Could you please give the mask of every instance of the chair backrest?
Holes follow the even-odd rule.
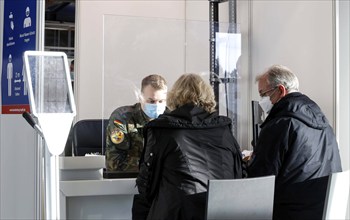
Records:
[[[275,176],[267,176],[265,177],[223,180],[209,180],[208,183],[207,206],[206,213],[206,219],[222,219],[220,220],[228,219],[232,220],[237,219],[272,219],[273,211]]]
[[[326,197],[324,211],[323,215],[323,219],[346,219],[347,208],[349,207],[349,189],[350,171],[349,170],[345,171],[331,174],[329,179]]]
[[[77,122],[73,127],[73,148],[75,156],[83,156],[86,154],[93,153],[104,154],[105,144],[106,140],[105,131],[108,124],[108,119],[85,119]]]

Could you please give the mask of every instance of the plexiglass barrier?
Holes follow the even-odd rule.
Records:
[[[141,80],[146,76],[152,74],[160,74],[165,78],[168,84],[168,91],[174,83],[183,73],[197,73],[214,86],[213,75],[217,86],[219,114],[229,116],[233,122],[233,132],[236,137],[241,127],[240,116],[248,114],[246,102],[245,93],[240,92],[240,86],[243,80],[247,80],[247,77],[242,77],[240,73],[241,41],[241,36],[238,25],[226,23],[213,23],[216,30],[214,39],[210,39],[210,23],[206,21],[194,21],[158,18],[132,17],[126,16],[104,15],[103,52],[102,95],[102,103],[101,114],[104,119],[108,119],[116,108],[127,105],[132,105],[138,102],[141,88]],[[215,41],[215,49],[210,48],[210,42]],[[214,66],[214,71],[211,71],[211,61]]]

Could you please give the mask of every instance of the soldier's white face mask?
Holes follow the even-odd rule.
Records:
[[[272,102],[271,101],[269,96],[264,96],[264,98],[263,96],[259,102],[259,104],[264,112],[267,114],[269,113],[273,106]]]
[[[145,103],[144,106],[144,111],[147,116],[152,119],[156,118],[161,114],[163,114],[166,108],[166,104],[164,103],[153,104],[149,103]]]

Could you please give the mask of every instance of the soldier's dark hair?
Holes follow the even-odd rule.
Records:
[[[144,88],[149,85],[153,87],[154,89],[159,90],[163,89],[167,89],[167,84],[165,79],[161,76],[157,74],[153,74],[146,77],[142,80],[141,86],[141,90],[143,93]]]

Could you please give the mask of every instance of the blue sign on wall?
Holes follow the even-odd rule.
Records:
[[[4,0],[3,36],[2,67],[1,91],[2,97],[2,114],[19,114],[30,110],[27,92],[25,75],[23,71],[23,52],[27,50],[36,50],[36,40],[37,32],[36,28],[37,4],[37,0]]]

